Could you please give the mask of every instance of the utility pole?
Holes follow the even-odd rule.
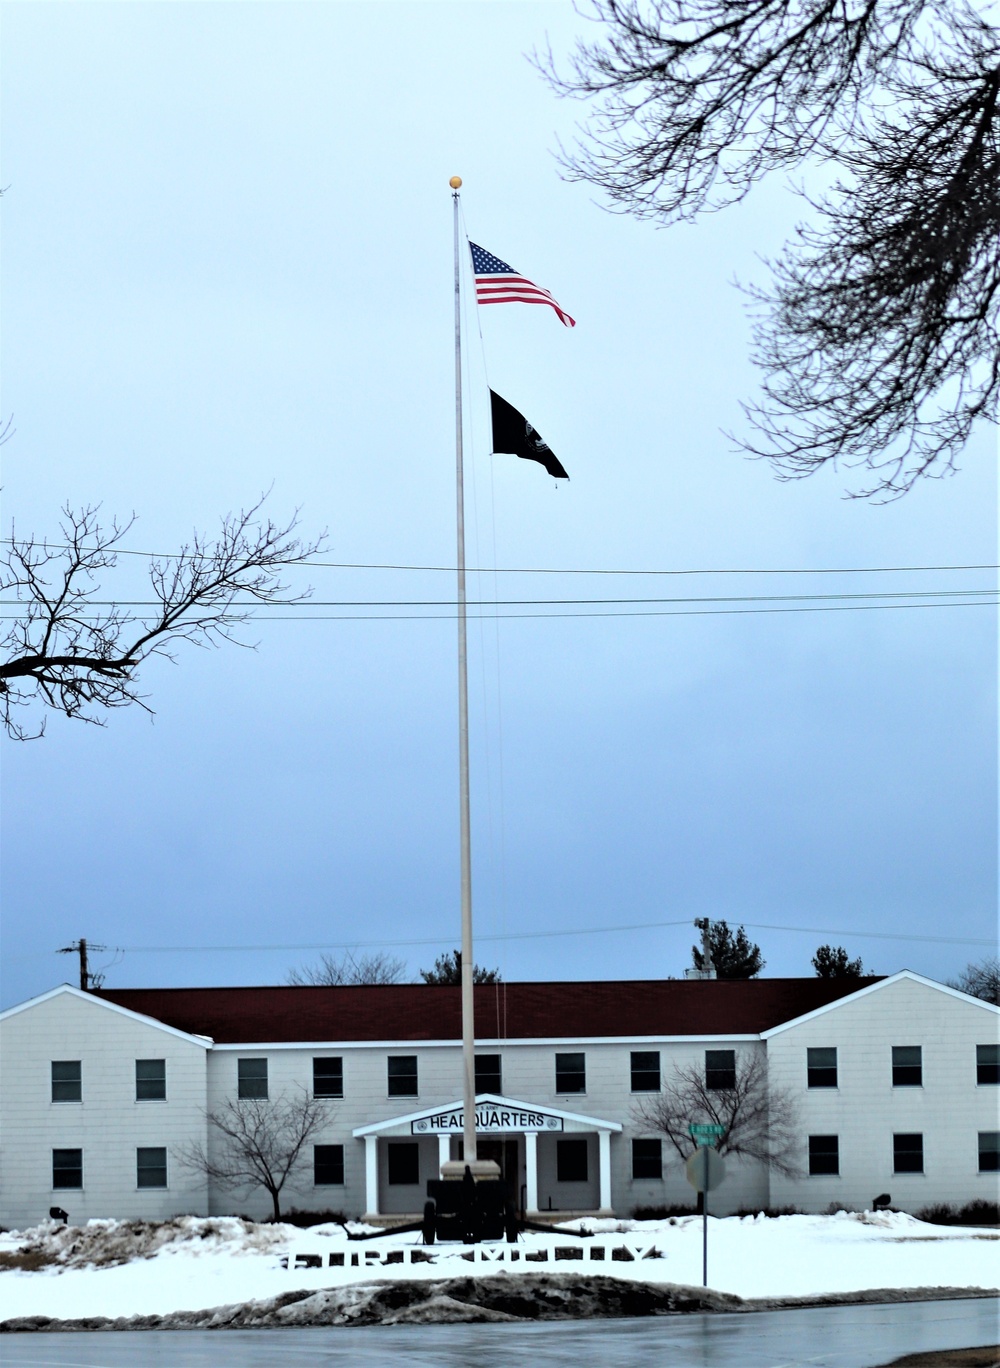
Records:
[[[98,987],[100,980],[98,976],[90,974],[88,962],[88,941],[84,937],[66,947],[60,948],[56,953],[65,954],[75,953],[79,955],[79,985],[81,990],[85,992],[90,991],[92,987]],[[105,952],[108,947],[101,945],[90,945],[89,949],[99,952]]]

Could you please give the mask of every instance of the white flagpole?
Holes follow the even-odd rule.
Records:
[[[464,505],[461,321],[459,195],[462,179],[454,175],[449,182],[453,193],[454,248],[457,542],[458,665],[461,879],[461,994],[463,1062],[463,1140],[465,1164],[475,1164],[477,1157],[475,1102],[475,1042],[474,1017],[471,855],[467,648]]]

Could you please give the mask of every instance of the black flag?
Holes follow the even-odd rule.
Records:
[[[533,460],[542,464],[550,475],[556,478],[569,479],[568,474],[540,435],[517,409],[491,389],[492,428],[494,453],[511,453],[521,458]]]

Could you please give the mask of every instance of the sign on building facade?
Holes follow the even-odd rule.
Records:
[[[543,1111],[509,1107],[490,1104],[483,1104],[477,1107],[476,1116],[477,1133],[550,1132],[563,1130],[563,1118]],[[422,1135],[462,1134],[464,1111],[458,1107],[415,1120],[411,1124],[411,1134]]]

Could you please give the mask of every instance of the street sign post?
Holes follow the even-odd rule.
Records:
[[[691,1154],[686,1162],[686,1174],[688,1182],[702,1195],[703,1215],[703,1286],[708,1287],[707,1272],[707,1236],[708,1192],[721,1184],[725,1176],[725,1163],[723,1158],[709,1143],[710,1137],[706,1137],[704,1141],[698,1141],[698,1148]]]

